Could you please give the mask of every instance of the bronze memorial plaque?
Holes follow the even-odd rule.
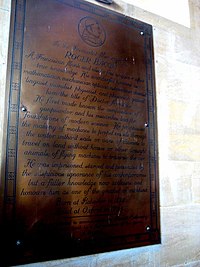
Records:
[[[160,243],[157,153],[157,130],[156,126],[153,45],[152,26],[85,1],[71,0],[14,0],[12,4],[12,8],[7,89],[7,106],[5,122],[6,135],[4,144],[3,169],[1,179],[1,235],[4,248],[4,264],[17,264],[78,256]]]

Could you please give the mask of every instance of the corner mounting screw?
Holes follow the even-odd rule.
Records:
[[[19,240],[17,240],[16,243],[17,246],[20,246],[21,245],[21,241]]]
[[[148,233],[151,229],[152,228],[148,225],[147,227],[146,225],[146,231],[148,231]]]

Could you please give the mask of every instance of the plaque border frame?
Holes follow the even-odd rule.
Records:
[[[5,118],[4,127],[7,131],[3,138],[6,145],[3,148],[3,162],[5,162],[5,168],[2,166],[3,175],[4,179],[2,181],[4,191],[0,193],[4,196],[3,211],[3,223],[12,225],[15,224],[15,206],[17,175],[18,149],[18,139],[19,113],[21,108],[20,103],[20,96],[23,54],[24,34],[24,30],[26,14],[26,0],[12,0],[9,45],[9,50],[6,87],[8,104],[5,110]],[[85,1],[73,0],[54,0],[55,2],[75,8],[83,10],[114,22],[119,23],[137,30],[139,34],[143,35],[145,39],[144,43],[146,74],[146,94],[148,106],[148,125],[147,129],[149,138],[148,142],[149,158],[149,167],[150,193],[151,223],[150,230],[147,229],[146,233],[138,234],[147,237],[142,240],[135,241],[136,247],[161,243],[160,234],[159,190],[158,169],[158,146],[156,112],[156,102],[155,79],[154,65],[153,42],[152,26],[148,24],[126,16],[115,11]],[[127,236],[126,244],[129,244]],[[129,242],[134,243],[133,240]]]

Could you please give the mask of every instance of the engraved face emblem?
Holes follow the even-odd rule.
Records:
[[[101,25],[96,19],[89,17],[85,17],[80,20],[78,27],[79,34],[83,41],[89,45],[94,47],[98,47],[103,45],[105,41],[106,37],[106,35],[105,31]]]

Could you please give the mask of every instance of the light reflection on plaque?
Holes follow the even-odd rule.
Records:
[[[10,250],[12,264],[39,261],[90,254],[159,243],[160,242],[159,227],[157,161],[157,149],[155,111],[155,99],[152,30],[151,26],[86,2],[72,1],[60,1],[22,0],[13,2],[11,27],[10,60],[10,67],[8,75],[9,97],[7,128],[7,142],[5,156],[5,168],[2,181],[3,185],[2,194],[4,203],[2,216],[3,220],[2,228],[6,237],[5,248]],[[10,262],[9,258],[4,260]]]

